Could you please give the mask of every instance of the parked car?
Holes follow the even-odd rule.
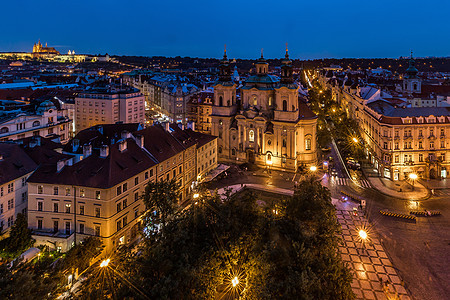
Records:
[[[334,168],[332,168],[330,172],[330,175],[333,176],[337,176],[338,174],[336,169]]]

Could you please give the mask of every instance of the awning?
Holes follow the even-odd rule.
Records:
[[[215,169],[211,171],[206,175],[205,176],[203,182],[207,182],[212,180],[219,175],[225,171],[230,168],[230,166],[222,164],[219,164],[216,169]]]

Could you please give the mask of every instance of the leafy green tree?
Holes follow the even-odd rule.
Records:
[[[63,269],[70,271],[78,268],[78,270],[80,273],[89,267],[92,260],[100,254],[102,250],[102,244],[101,240],[95,237],[88,237],[80,243],[71,248],[66,254],[63,263]]]
[[[23,214],[19,213],[13,226],[11,227],[10,236],[7,243],[6,250],[12,253],[17,253],[25,250],[32,246],[34,242],[32,238],[31,231],[28,227],[27,217]]]
[[[147,209],[151,212],[156,210],[157,214],[156,216],[147,215],[147,219],[152,222],[161,224],[163,227],[166,223],[168,218],[175,214],[178,208],[178,203],[181,197],[179,186],[175,180],[175,179],[168,181],[164,180],[155,182],[149,182],[146,187],[142,197]]]

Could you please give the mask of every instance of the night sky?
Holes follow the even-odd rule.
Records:
[[[70,49],[78,53],[119,55],[221,57],[225,43],[231,58],[258,58],[262,47],[266,57],[273,58],[284,56],[285,42],[289,44],[291,57],[305,59],[332,57],[396,57],[408,55],[412,48],[415,56],[450,56],[450,23],[448,17],[450,1],[384,0],[363,1],[359,0],[261,1],[232,0],[228,1],[208,0],[193,1],[145,0],[71,0],[7,0],[2,2],[2,28],[0,32],[0,52],[15,51],[31,51],[33,43],[40,39],[65,54]]]

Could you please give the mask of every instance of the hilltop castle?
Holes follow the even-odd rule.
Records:
[[[50,55],[59,55],[60,53],[53,47],[48,47],[46,42],[45,47],[41,44],[40,39],[36,45],[36,42],[33,46],[33,49],[32,53],[34,57],[39,57],[43,55],[47,56]]]

